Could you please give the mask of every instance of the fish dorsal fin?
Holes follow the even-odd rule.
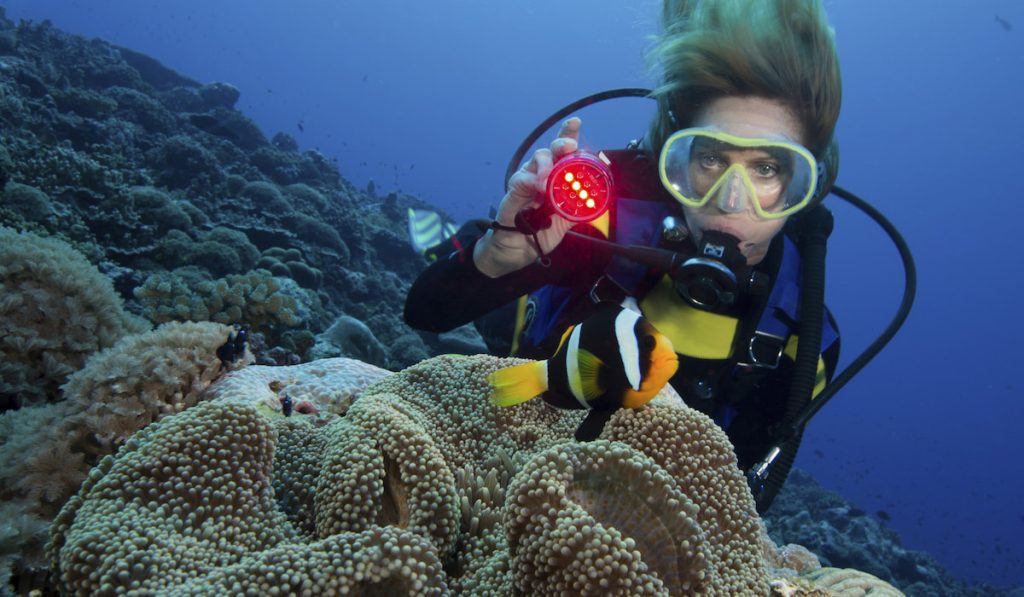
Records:
[[[599,357],[584,349],[579,349],[577,353],[577,367],[583,399],[588,402],[604,394],[605,390],[600,384],[601,370],[605,365]]]
[[[572,333],[577,326],[575,325],[571,325],[565,330],[560,338],[558,345],[556,349],[556,354],[561,350]]]

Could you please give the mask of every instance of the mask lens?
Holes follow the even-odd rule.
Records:
[[[770,219],[787,216],[806,205],[812,199],[816,181],[816,163],[812,155],[804,148],[788,141],[739,137],[707,129],[686,129],[671,136],[664,146],[659,163],[660,173],[664,186],[684,205],[699,208],[713,200],[724,212],[736,212],[749,209],[761,217]]]

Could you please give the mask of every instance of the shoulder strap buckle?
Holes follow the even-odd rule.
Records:
[[[785,337],[780,336],[759,330],[757,330],[751,338],[748,347],[748,362],[738,364],[768,369],[776,369],[779,365],[787,341]]]
[[[607,275],[603,275],[594,283],[589,292],[589,297],[594,304],[605,302],[621,303],[629,295],[624,288]]]

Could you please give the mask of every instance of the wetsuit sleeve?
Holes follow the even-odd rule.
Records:
[[[537,263],[496,278],[490,278],[476,268],[471,255],[481,234],[465,241],[461,249],[441,258],[421,273],[411,287],[406,299],[404,317],[407,324],[414,328],[435,333],[445,332],[470,322],[548,284],[579,286],[593,283],[594,272],[600,271],[607,262],[607,256],[597,253],[587,241],[570,235],[566,237],[550,255],[550,262],[547,266]]]
[[[421,273],[410,289],[406,299],[404,317],[407,324],[416,329],[438,333],[448,331],[467,323],[543,285],[544,281],[543,275],[533,265],[497,278],[491,278],[480,272],[473,262],[472,255],[477,239],[463,249],[438,260]]]

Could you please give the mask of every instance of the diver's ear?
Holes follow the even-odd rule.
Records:
[[[839,146],[834,134],[826,147],[816,159],[818,163],[818,179],[814,196],[811,202],[811,206],[821,202],[828,194],[834,184],[838,174],[839,168]]]

